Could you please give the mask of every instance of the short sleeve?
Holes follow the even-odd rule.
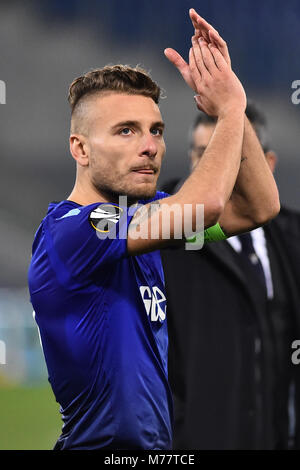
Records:
[[[44,220],[44,234],[46,246],[50,261],[61,283],[65,284],[69,282],[71,278],[79,280],[88,280],[100,268],[114,263],[127,256],[127,234],[128,226],[137,208],[133,207],[125,208],[109,203],[98,203],[85,206],[59,207],[51,212]]]

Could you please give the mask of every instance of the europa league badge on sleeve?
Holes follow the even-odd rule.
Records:
[[[89,214],[89,221],[91,225],[96,231],[104,233],[108,233],[119,221],[123,211],[123,209],[116,205],[110,204],[101,204]]]
[[[101,204],[89,214],[89,220],[90,224],[94,229],[97,233],[97,236],[102,239],[105,238],[116,238],[117,226],[120,221],[122,215],[124,211],[120,206],[113,204]]]

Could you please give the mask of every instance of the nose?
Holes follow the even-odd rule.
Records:
[[[151,133],[148,133],[143,136],[140,147],[139,155],[142,156],[146,156],[154,159],[158,151],[157,141],[156,143],[155,138]]]

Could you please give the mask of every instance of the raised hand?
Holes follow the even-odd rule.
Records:
[[[195,31],[195,36],[203,37],[209,45],[210,42],[216,47],[217,47],[223,56],[227,64],[231,67],[231,61],[228,49],[227,44],[224,40],[219,34],[217,30],[212,26],[193,9],[190,9],[189,12],[190,18],[194,27]]]
[[[215,116],[220,116],[223,112],[232,107],[240,105],[241,107],[246,106],[246,98],[244,90],[240,82],[231,69],[230,59],[225,41],[220,37],[216,31],[211,30],[212,27],[193,10],[189,10],[192,21],[196,28],[197,33],[192,39],[192,47],[189,54],[189,64],[182,58],[178,52],[173,49],[169,48],[164,51],[166,56],[179,71],[186,82],[198,95],[195,97],[197,102],[198,108],[210,115]],[[207,42],[216,37],[216,41]]]
[[[189,64],[191,77],[198,93],[196,98],[198,107],[203,111],[209,115],[219,117],[238,107],[246,107],[246,96],[243,87],[238,79],[226,62],[219,49],[210,43],[209,45],[202,36],[199,38],[195,36],[192,39],[192,47],[189,54]]]
[[[211,44],[216,47],[220,51],[229,67],[231,67],[231,62],[226,42],[223,40],[215,28],[214,28],[192,8],[189,11],[190,18],[194,27],[195,31],[195,36],[204,38],[207,44]],[[187,84],[197,93],[197,90],[194,82],[191,76],[189,65],[182,57],[177,51],[171,48],[167,48],[164,52],[166,56],[176,67],[180,72]]]

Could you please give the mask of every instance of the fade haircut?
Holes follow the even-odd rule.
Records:
[[[258,138],[265,154],[270,150],[270,148],[266,118],[264,114],[253,101],[249,100],[245,111],[246,115],[253,126],[256,132]],[[193,147],[193,136],[194,132],[199,125],[215,125],[217,121],[217,118],[209,116],[203,112],[200,112],[196,117],[190,129],[189,134],[189,145],[190,151]]]
[[[100,69],[94,69],[75,79],[71,84],[69,88],[68,99],[71,109],[71,132],[78,131],[78,125],[80,125],[81,131],[84,126],[84,103],[88,97],[97,94],[107,92],[122,93],[134,95],[142,95],[151,98],[157,104],[159,103],[160,93],[160,87],[153,81],[148,73],[143,69],[139,67],[133,67],[118,64],[120,65],[108,65]]]

